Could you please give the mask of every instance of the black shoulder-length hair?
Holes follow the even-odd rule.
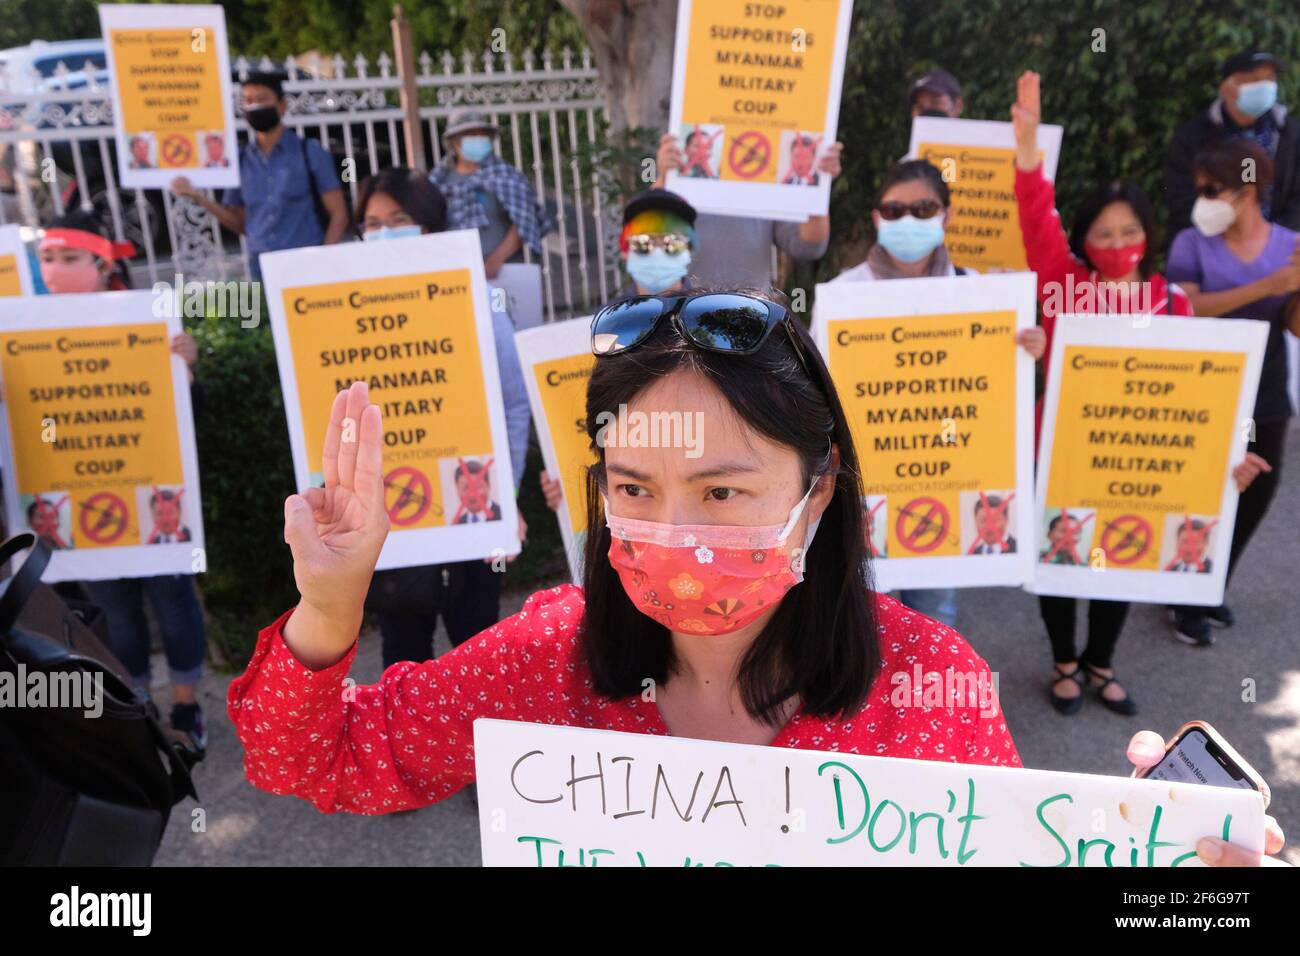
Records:
[[[743,421],[767,438],[799,453],[805,486],[831,470],[829,442],[837,444],[840,458],[833,493],[808,554],[803,581],[786,593],[774,615],[743,656],[738,677],[743,702],[750,715],[775,725],[785,701],[797,694],[805,712],[827,718],[852,715],[861,709],[880,667],[879,637],[863,530],[861,476],[848,423],[826,367],[806,329],[795,319],[782,329],[774,329],[757,352],[746,356],[706,352],[685,341],[670,321],[662,321],[649,339],[626,353],[597,357],[587,393],[586,424],[596,462],[589,471],[587,485],[587,533],[584,552],[585,609],[580,632],[595,691],[617,699],[643,693],[646,677],[662,684],[674,667],[670,631],[635,608],[608,559],[611,538],[599,499],[605,486],[604,451],[595,441],[602,413],[614,414],[652,382],[682,368],[699,371],[717,388]],[[793,349],[787,329],[793,327],[813,373],[810,378]]]
[[[362,236],[367,206],[373,195],[380,193],[390,196],[424,231],[432,233],[444,231],[447,223],[447,205],[441,192],[423,173],[408,167],[392,167],[369,176],[360,184],[353,217],[353,228],[358,236]]]
[[[1148,279],[1155,273],[1156,257],[1160,244],[1158,227],[1153,207],[1143,190],[1134,183],[1122,180],[1114,180],[1090,194],[1077,209],[1071,228],[1069,238],[1070,249],[1077,258],[1092,268],[1097,268],[1087,255],[1085,248],[1086,235],[1095,221],[1106,207],[1118,201],[1128,205],[1139,222],[1145,235],[1145,252],[1138,264],[1138,271],[1143,279]]]

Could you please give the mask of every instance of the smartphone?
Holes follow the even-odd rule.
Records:
[[[1260,774],[1210,725],[1202,721],[1189,721],[1180,728],[1168,744],[1164,758],[1153,767],[1137,770],[1133,776],[1159,780],[1256,790],[1262,794],[1266,808],[1271,796],[1268,786]]]

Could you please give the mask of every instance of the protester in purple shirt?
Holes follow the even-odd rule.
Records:
[[[1229,577],[1278,488],[1286,430],[1292,410],[1286,388],[1288,369],[1285,329],[1300,335],[1300,233],[1268,221],[1261,210],[1261,197],[1266,199],[1273,180],[1273,163],[1267,152],[1249,140],[1230,138],[1211,147],[1197,156],[1193,167],[1197,196],[1191,215],[1195,228],[1182,230],[1173,241],[1165,274],[1185,290],[1197,316],[1266,321],[1270,327],[1254,413],[1254,430],[1245,465],[1255,476],[1239,500],[1228,568]],[[1174,608],[1176,633],[1185,643],[1211,645],[1210,621],[1229,627],[1235,619],[1226,603],[1218,608]]]

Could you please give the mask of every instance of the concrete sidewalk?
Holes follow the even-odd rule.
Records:
[[[1205,719],[1218,728],[1269,781],[1274,796],[1270,809],[1292,838],[1285,859],[1300,863],[1300,591],[1300,427],[1293,427],[1288,440],[1288,467],[1267,521],[1250,545],[1228,595],[1239,620],[1233,629],[1217,631],[1218,644],[1206,650],[1175,642],[1162,607],[1134,605],[1116,655],[1117,674],[1142,708],[1137,718],[1117,717],[1090,698],[1081,713],[1067,719],[1051,710],[1046,695],[1051,669],[1049,649],[1034,597],[1016,589],[971,589],[960,593],[958,628],[1000,675],[1001,700],[1023,761],[1029,767],[1126,775],[1125,745],[1133,731],[1149,728],[1168,735],[1189,718]],[[195,771],[200,802],[185,801],[177,807],[157,858],[158,865],[474,865],[480,863],[477,815],[466,792],[415,813],[381,817],[325,816],[302,800],[268,795],[249,786],[241,770],[242,751],[225,714],[225,691],[232,677],[209,674],[200,686],[200,698],[209,720],[209,756]],[[373,682],[381,673],[378,636],[364,636],[353,674],[359,682]],[[510,593],[502,599],[503,616],[516,612],[527,595]],[[193,832],[194,811],[204,810],[206,830]],[[1256,702],[1242,702],[1245,682],[1254,681]],[[164,714],[169,703],[165,686],[158,696]],[[153,672],[166,674],[165,662],[158,660]]]

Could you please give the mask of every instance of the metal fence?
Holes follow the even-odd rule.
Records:
[[[468,104],[486,111],[501,128],[498,152],[525,173],[558,225],[544,240],[540,258],[547,320],[588,313],[618,288],[617,213],[605,199],[588,157],[599,147],[604,111],[599,81],[588,51],[503,53],[421,55],[416,59],[421,130],[434,164],[443,158],[441,132],[451,111]],[[74,62],[60,64],[43,92],[27,94],[0,93],[0,224],[15,222],[38,229],[73,205],[95,211],[114,238],[133,241],[141,254],[131,265],[137,282],[171,281],[175,271],[188,278],[225,278],[247,273],[247,250],[198,205],[161,190],[124,190],[117,187],[112,103],[106,71]],[[253,71],[275,70],[286,76],[287,124],[300,134],[317,138],[334,156],[354,201],[360,179],[383,168],[410,163],[399,96],[402,81],[387,51],[374,58],[301,56],[281,62],[235,57],[236,86]],[[236,123],[241,146],[250,133],[236,110]],[[525,261],[540,260],[525,249]]]

